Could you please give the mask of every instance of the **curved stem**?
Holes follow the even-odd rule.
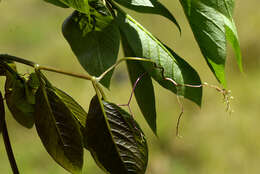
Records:
[[[110,67],[98,77],[96,78],[98,82],[99,81],[108,73],[121,63],[121,62],[129,60],[141,61],[152,62],[152,60],[150,59],[145,58],[133,57],[125,57],[119,60],[113,65]]]
[[[3,134],[3,136],[5,147],[8,157],[13,173],[14,174],[19,174],[19,172],[15,159],[11,145],[9,137],[7,128],[6,123],[7,122],[4,122],[2,136]]]

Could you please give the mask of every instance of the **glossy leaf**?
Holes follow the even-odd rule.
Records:
[[[68,8],[68,6],[61,2],[63,1],[60,0],[44,0],[44,1],[52,4],[63,8]]]
[[[144,174],[146,169],[148,157],[148,150],[146,141],[143,133],[138,125],[130,115],[115,104],[104,101],[100,104],[96,95],[92,100],[90,106],[87,119],[87,123],[85,135],[86,140],[85,141],[88,149],[91,153],[98,165],[104,170],[108,173],[115,174]]]
[[[36,121],[35,123],[38,134],[43,144],[47,151],[57,163],[70,172],[74,174],[81,173],[83,162],[83,141],[82,136],[80,131],[80,127],[78,123],[74,117],[73,108],[69,108],[62,98],[57,94],[56,88],[42,87],[37,91],[36,98],[36,109],[35,113]]]
[[[3,99],[2,93],[0,91],[0,135],[2,133],[4,125],[5,119],[5,111]]]
[[[16,121],[22,125],[27,128],[31,128],[33,125],[35,120],[34,115],[34,106],[33,104],[29,102],[27,93],[28,91],[26,81],[23,77],[21,77],[17,74],[15,69],[8,65],[9,67],[13,69],[13,73],[7,70],[6,73],[5,94],[6,103],[9,109]]]
[[[227,50],[226,41],[230,41],[231,44],[235,51],[238,65],[242,72],[242,58],[239,43],[237,32],[232,16],[234,5],[234,0],[219,0],[217,1],[199,0],[192,1],[188,0],[180,0],[195,37],[203,55],[212,71],[218,80],[222,85],[226,86],[225,75],[225,63],[227,54]]]
[[[119,12],[118,20],[120,27],[121,31],[124,33],[131,48],[137,57],[141,57],[145,58],[150,59],[153,63],[142,62],[142,65],[149,74],[161,85],[165,88],[170,90],[173,92],[183,96],[199,105],[201,104],[202,94],[202,88],[194,88],[182,86],[175,87],[173,83],[165,79],[169,78],[180,84],[200,85],[201,83],[199,76],[197,73],[190,65],[171,50],[165,46],[148,31],[138,23],[138,22],[128,15],[125,15]]]
[[[104,6],[96,2],[91,9],[90,18],[89,16],[75,11],[71,16],[67,18],[62,27],[63,34],[66,39],[70,45],[72,50],[77,57],[79,61],[86,71],[90,74],[94,76],[98,76],[102,74],[102,73],[116,62],[117,56],[119,50],[120,38],[119,30],[115,24],[112,17]],[[113,72],[112,71],[103,78],[101,82],[104,86],[108,88],[110,84],[110,80]]]
[[[139,107],[141,109],[142,113],[148,124],[154,133],[157,134],[156,131],[156,115],[155,98],[153,84],[151,78],[151,76],[146,72],[141,63],[142,62],[136,61],[127,61],[127,66],[129,74],[130,79],[133,87],[139,77],[140,79],[137,84],[134,91],[135,97]],[[128,44],[128,43],[124,35],[122,34],[121,36],[124,53],[126,57],[136,57],[133,51]]]
[[[74,117],[82,127],[86,127],[86,120],[87,114],[85,110],[70,96],[63,91],[57,88],[53,88],[53,91],[66,106],[70,111],[73,115]]]
[[[175,18],[165,6],[161,4],[158,0],[114,0],[118,3],[130,9],[134,10],[138,12],[145,13],[158,14],[163,16],[167,18],[173,22],[178,28],[180,32],[181,30],[181,29],[178,23]]]

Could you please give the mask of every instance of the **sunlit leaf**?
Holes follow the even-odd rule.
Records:
[[[231,44],[235,51],[238,65],[242,72],[242,58],[239,43],[237,32],[234,21],[232,16],[234,5],[234,0],[220,0],[216,1],[202,0],[180,0],[195,37],[203,55],[205,58],[210,68],[220,83],[225,86],[226,85],[225,76],[225,64],[227,53],[227,46],[226,40],[230,41]]]
[[[101,75],[102,73],[116,62],[118,51],[119,51],[120,37],[119,31],[111,15],[107,10],[105,6],[97,2],[93,3],[93,4],[89,15],[84,14],[76,11],[69,17],[65,20],[63,25],[62,30],[64,36],[70,45],[72,50],[77,57],[79,61],[84,68],[90,75],[97,76]],[[109,87],[111,77],[113,72],[111,71],[103,78],[101,82],[105,87]]]
[[[30,128],[33,126],[35,120],[34,117],[34,105],[27,100],[26,84],[26,80],[22,77],[17,74],[15,69],[14,67],[12,68],[12,65],[8,64],[7,65],[11,69],[7,70],[6,69],[6,74],[5,93],[5,97],[7,105],[9,109],[13,116],[16,120],[18,122],[25,127]],[[8,70],[13,69],[12,72]]]
[[[131,115],[130,115],[115,104],[104,101],[103,100],[101,105],[96,95],[92,100],[90,106],[87,119],[87,123],[85,135],[86,140],[85,141],[88,149],[91,153],[98,165],[104,170],[109,173],[114,174],[144,174],[146,169],[148,157],[148,152],[147,145],[144,134],[140,128]]]
[[[0,135],[2,133],[4,125],[5,119],[5,111],[3,99],[2,93],[0,91]]]
[[[138,78],[141,78],[138,82],[134,91],[135,97],[139,107],[141,109],[142,113],[153,132],[156,134],[156,115],[155,98],[153,84],[150,76],[145,70],[141,64],[141,62],[135,61],[127,61],[127,66],[129,74],[130,79],[133,86],[135,84]],[[122,34],[121,36],[124,53],[126,57],[136,57],[133,51],[128,44],[126,39],[124,35]]]
[[[158,0],[115,0],[115,1],[124,6],[130,9],[134,10],[138,12],[145,13],[158,14],[163,16],[167,18],[173,22],[173,24],[174,22],[180,31],[181,29],[178,23],[175,18],[165,6],[161,4]]]
[[[78,123],[74,117],[74,114],[68,106],[64,101],[63,98],[57,95],[57,89],[53,88],[46,87],[42,87],[37,91],[36,98],[36,109],[35,113],[36,121],[35,123],[38,134],[43,144],[47,151],[57,163],[67,170],[74,174],[81,173],[83,162],[83,141],[82,136],[80,131],[80,127]]]
[[[199,105],[201,104],[202,92],[202,88],[193,88],[184,86],[181,84],[200,85],[201,83],[199,76],[195,70],[185,61],[170,49],[165,46],[148,31],[129,15],[125,15],[119,12],[118,21],[121,30],[124,34],[131,48],[137,57],[141,57],[145,58],[150,59],[153,63],[142,62],[142,65],[149,74],[161,85],[165,88],[170,90],[173,92],[183,96],[186,98],[191,100]],[[168,78],[174,80],[176,83],[182,85],[177,87],[171,82],[165,79]]]

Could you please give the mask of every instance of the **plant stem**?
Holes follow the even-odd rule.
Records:
[[[37,69],[42,70],[53,72],[66,75],[79,78],[87,80],[91,80],[92,82],[93,77],[89,75],[78,74],[76,73],[69,72],[54,68],[42,66],[38,66],[38,68],[36,67]]]
[[[125,57],[119,60],[113,65],[110,67],[98,77],[96,78],[98,82],[99,81],[106,75],[106,74],[112,70],[122,62],[125,61],[129,60],[142,61],[152,62],[152,60],[150,59],[145,58],[133,57]]]
[[[19,172],[15,159],[11,145],[9,137],[7,128],[6,123],[7,122],[4,122],[3,129],[3,133],[2,133],[4,141],[5,147],[8,157],[13,173],[14,174],[19,174]]]

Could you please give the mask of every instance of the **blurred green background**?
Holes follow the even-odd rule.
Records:
[[[158,138],[154,136],[141,116],[140,111],[133,100],[131,106],[136,118],[147,136],[150,152],[147,174],[247,174],[260,174],[260,168],[260,91],[260,13],[258,0],[243,1],[236,0],[235,18],[241,43],[245,74],[239,73],[232,50],[229,48],[226,70],[228,83],[228,88],[232,90],[232,94],[235,98],[232,102],[232,108],[235,112],[231,116],[225,112],[225,106],[222,100],[222,96],[213,89],[204,87],[203,104],[201,109],[189,101],[184,100],[184,114],[180,131],[183,139],[176,138],[175,129],[177,118],[180,111],[175,95],[168,91],[156,85],[156,90],[158,118]],[[47,3],[42,0],[2,0],[0,4],[0,53],[6,53],[26,58],[44,65],[48,65],[69,71],[84,73],[83,69],[79,64],[61,33],[61,25],[63,21],[73,10],[58,8]],[[218,84],[206,64],[195,41],[178,1],[169,1],[162,1],[177,18],[183,30],[181,38],[174,24],[162,17],[154,15],[142,15],[128,11],[155,35],[188,61],[199,73],[203,81],[213,84]],[[35,128],[29,130],[18,125],[8,112],[7,118],[10,135],[19,168],[22,174],[62,174],[67,172],[56,164],[46,152],[37,136]],[[46,73],[49,79],[58,87],[70,94],[87,110],[91,98],[94,94],[90,82],[52,73]],[[115,72],[110,91],[106,91],[111,101],[118,103],[127,103],[131,90],[131,86],[127,77],[126,66],[122,64]],[[0,138],[0,174],[11,174],[10,166],[4,148],[2,138]],[[84,173],[97,174],[103,173],[95,164],[87,150],[85,156]],[[26,73],[32,70],[28,67],[18,65],[20,72]],[[2,90],[4,85],[4,78],[1,78],[0,85]]]

